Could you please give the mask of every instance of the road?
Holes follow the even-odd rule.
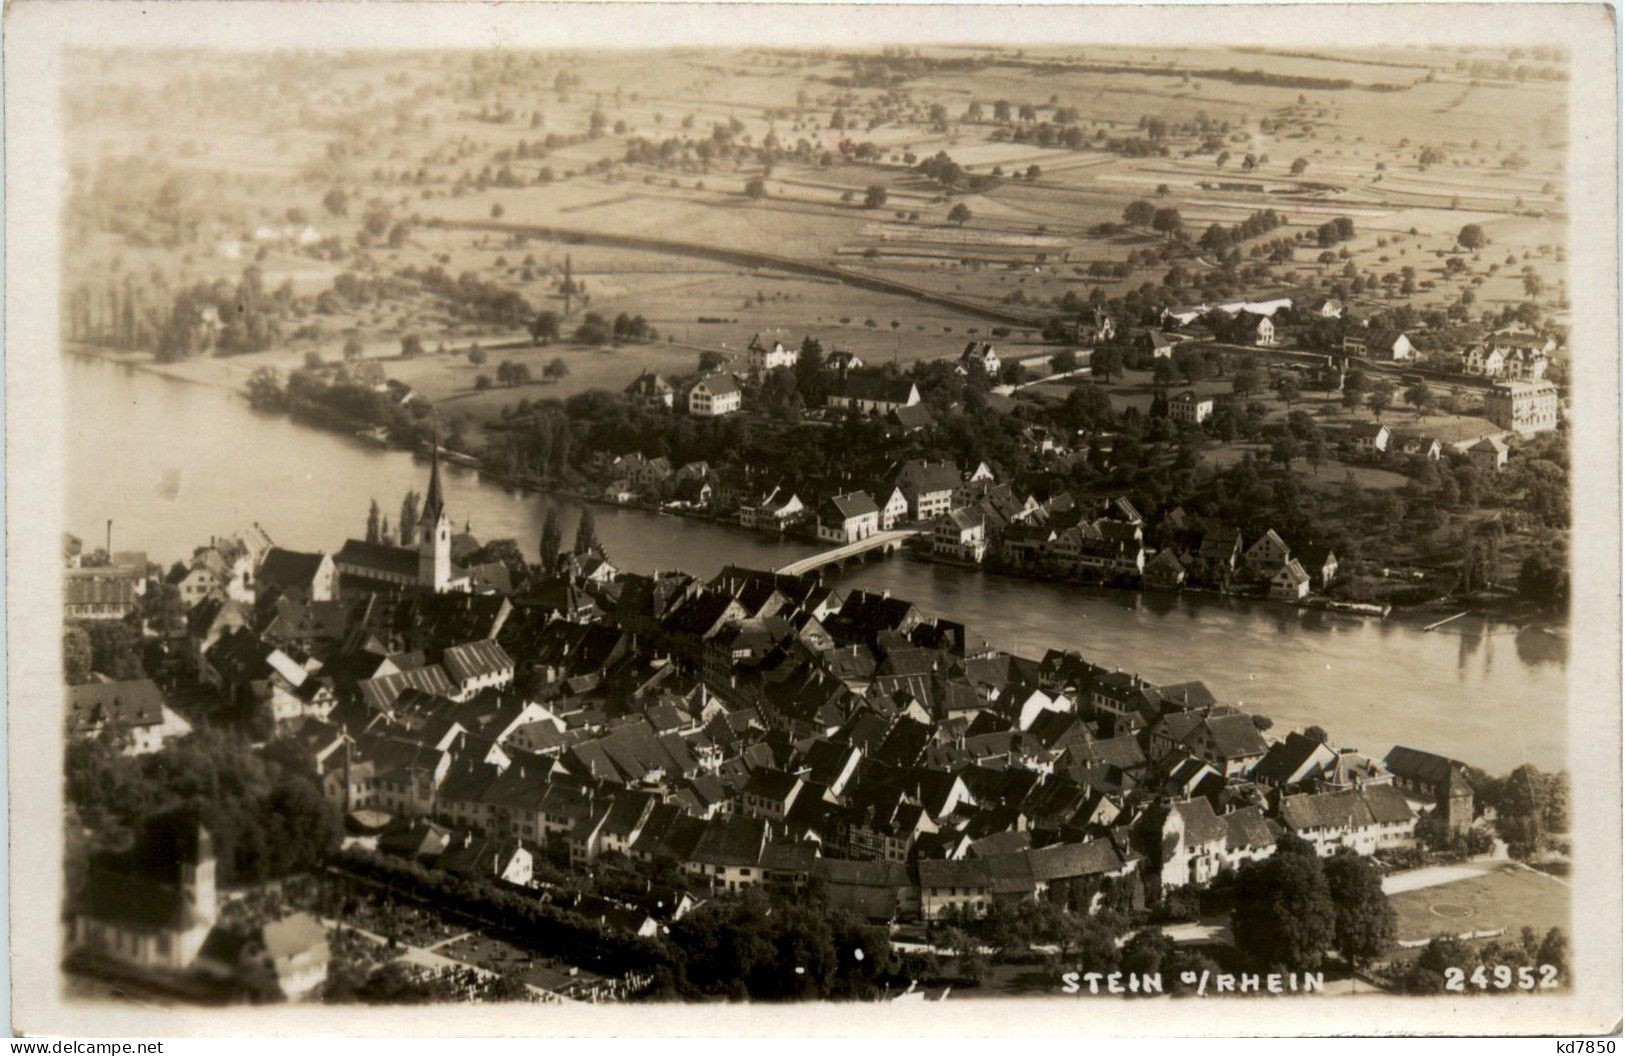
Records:
[[[861,540],[830,549],[792,563],[777,570],[778,574],[796,576],[830,564],[841,563],[851,558],[876,549],[884,551],[897,548],[909,538],[919,533],[921,529],[895,529],[881,532]]]

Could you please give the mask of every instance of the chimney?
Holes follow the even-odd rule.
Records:
[[[106,530],[106,551],[109,561],[111,561],[113,551],[112,548],[112,529],[113,523],[112,519],[108,519]]]

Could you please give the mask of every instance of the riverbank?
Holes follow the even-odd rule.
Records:
[[[1137,672],[1155,684],[1202,678],[1218,698],[1273,717],[1280,730],[1320,724],[1342,742],[1384,752],[1394,738],[1502,773],[1524,762],[1555,770],[1566,764],[1567,644],[1560,636],[1536,632],[1488,637],[1432,632],[1406,621],[1342,618],[1239,598],[1101,589],[890,559],[852,563],[825,576],[830,585],[904,597],[928,614],[961,622],[979,638],[1018,655],[1037,656],[1049,649],[1077,651],[1094,662]],[[362,533],[371,499],[392,514],[407,490],[422,492],[428,468],[408,452],[377,447],[253,407],[213,386],[181,384],[159,372],[125,369],[103,357],[69,356],[63,369],[75,399],[100,410],[65,425],[65,528],[97,539],[112,518],[116,546],[170,559],[188,556],[201,541],[257,523],[283,548],[330,553]],[[443,465],[442,486],[452,520],[484,539],[514,538],[533,557],[546,520],[558,517],[568,538],[581,511],[593,509],[598,536],[617,567],[636,573],[682,570],[706,579],[728,565],[773,569],[828,548],[795,537],[761,534],[713,517],[667,516],[547,489],[508,486],[472,470]],[[1507,736],[1506,716],[1518,715],[1518,737]]]
[[[968,572],[983,571],[1004,577],[1137,594],[1151,593],[1176,597],[1203,596],[1259,605],[1267,609],[1307,609],[1355,619],[1380,619],[1434,631],[1429,625],[1464,612],[1473,617],[1477,635],[1516,633],[1532,626],[1560,634],[1567,625],[1563,614],[1544,611],[1512,595],[1484,594],[1469,598],[1437,597],[1411,605],[1395,604],[1386,611],[1366,611],[1321,600],[1309,605],[1270,597],[1256,592],[1185,586],[1169,591],[1134,583],[1014,567],[995,562],[972,563],[910,549],[910,554],[927,562]],[[600,507],[639,511],[715,525],[750,538],[824,546],[812,533],[763,531],[739,525],[735,518],[705,510],[664,504],[645,499],[619,500],[595,492],[497,471],[476,455],[460,453],[456,461],[476,471],[481,478],[511,491]],[[147,353],[126,353],[84,345],[64,346],[72,354],[119,365],[167,379],[200,385],[241,395],[241,384],[253,370],[227,359],[200,358],[161,364]],[[379,442],[359,435],[377,425],[328,413],[317,420],[316,416],[287,412],[291,420],[345,437],[347,443],[377,447]],[[1448,633],[1463,634],[1465,627],[1452,625]]]
[[[109,363],[167,379],[214,388],[240,395],[253,369],[220,358],[198,357],[162,363],[150,352],[126,352],[82,344],[65,342],[62,347],[67,354]]]

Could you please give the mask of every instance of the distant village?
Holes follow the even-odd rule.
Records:
[[[846,547],[846,557],[905,538],[913,552],[937,560],[1053,578],[1153,589],[1201,588],[1258,593],[1298,603],[1329,587],[1338,574],[1338,556],[1324,539],[1285,540],[1272,529],[1245,539],[1234,526],[1202,522],[1177,506],[1149,525],[1126,499],[1089,503],[1066,492],[1040,497],[999,476],[986,460],[970,468],[924,460],[896,462],[881,476],[837,492],[791,480],[752,481],[736,467],[694,461],[680,466],[635,451],[615,456],[599,453],[590,465],[604,501],[731,518],[748,529],[793,533]],[[1520,331],[1497,331],[1461,353],[1456,374],[1483,383],[1487,431],[1443,439],[1376,420],[1354,422],[1329,438],[1353,461],[1376,465],[1416,458],[1437,462],[1452,454],[1493,475],[1506,467],[1514,439],[1557,429],[1559,418],[1558,386],[1543,379],[1556,341]],[[627,398],[643,406],[709,419],[741,411],[745,392],[759,389],[772,372],[797,368],[799,349],[758,334],[747,344],[745,372],[707,374],[680,384],[646,371],[626,389]],[[835,377],[817,414],[856,414],[881,420],[899,439],[932,426],[933,416],[914,378],[891,371],[868,370],[859,356],[836,350],[822,365]],[[1127,344],[1153,362],[1170,360],[1180,345],[1213,335],[1203,322],[1215,314],[1259,348],[1277,344],[1272,316],[1292,312],[1291,300],[1164,309],[1168,330],[1139,329]],[[1374,347],[1353,327],[1336,354],[1306,356],[1307,384],[1340,390],[1352,356],[1388,364],[1415,363],[1422,355],[1404,332]],[[1090,347],[1120,337],[1110,315],[1093,310],[1067,335],[1086,343],[1078,350],[1025,356],[1051,370],[1042,380],[1089,372]],[[1154,398],[1150,413],[1191,428],[1212,422],[1217,400],[1188,389]],[[957,373],[997,381],[1022,359],[1002,359],[993,343],[972,340],[954,362]],[[1035,422],[1020,435],[1036,460],[1064,460],[1086,441]],[[1010,413],[1018,389],[1037,382],[995,383],[984,398],[990,413]],[[1309,310],[1315,319],[1342,319],[1343,305],[1323,298]]]
[[[993,648],[962,623],[883,593],[830,588],[818,575],[727,567],[707,581],[679,571],[640,575],[618,570],[585,525],[576,545],[527,568],[493,562],[447,508],[435,456],[421,513],[394,543],[349,539],[334,553],[289,551],[256,526],[210,541],[160,579],[149,578],[145,556],[66,547],[66,617],[83,625],[144,624],[144,678],[92,674],[67,689],[69,749],[140,761],[190,742],[208,726],[235,725],[343,822],[342,847],[327,848],[326,873],[415,892],[431,917],[451,876],[463,904],[542,914],[551,934],[590,935],[597,981],[521,989],[531,999],[622,999],[650,984],[640,958],[705,900],[756,891],[795,896],[815,890],[834,908],[872,926],[966,924],[1037,902],[1089,916],[1108,901],[1142,911],[1270,856],[1285,834],[1301,838],[1319,855],[1395,856],[1464,839],[1482,823],[1468,766],[1426,746],[1348,747],[1320,728],[1288,731],[1219,699],[1199,680],[1164,685],[1071,651],[1024,657]],[[1146,561],[1146,524],[1130,503],[1036,502],[997,483],[985,468],[906,462],[875,489],[819,498],[808,513],[831,544],[861,543],[915,525],[936,556],[983,561],[999,524],[1002,561],[1164,582],[1237,577],[1294,600],[1336,573],[1335,554],[1171,519],[1150,529],[1167,543]],[[147,980],[224,979],[273,1000],[318,997],[333,965],[354,942],[333,903],[316,900],[255,918],[216,881],[216,835],[197,824],[163,836],[162,853],[98,850],[66,909],[71,948],[98,972]],[[625,486],[702,502],[713,485],[704,467],[661,468],[622,458]],[[744,523],[782,527],[807,510],[793,494],[771,494],[741,504]],[[842,398],[900,400],[887,414],[910,408],[905,392],[849,382]],[[703,382],[686,396],[715,408],[738,396],[731,383]],[[610,867],[645,879],[604,891]],[[162,619],[147,594],[167,597]]]

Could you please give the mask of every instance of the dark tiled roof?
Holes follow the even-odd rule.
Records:
[[[1267,745],[1250,715],[1236,714],[1232,715],[1214,715],[1205,719],[1203,723],[1213,741],[1218,755],[1224,759],[1235,759],[1261,755],[1267,751]]]
[[[899,863],[880,861],[871,861],[819,858],[813,864],[812,875],[826,884],[837,885],[898,888],[911,886],[906,867]]]
[[[721,395],[740,391],[737,381],[731,376],[726,374],[714,374],[701,378],[695,384],[695,388],[703,384],[712,396]]]
[[[514,671],[514,662],[498,643],[486,639],[448,648],[443,651],[440,664],[454,682],[460,684],[474,679]]]
[[[419,555],[417,550],[386,544],[349,539],[335,557],[335,563],[365,570],[399,576],[417,577],[419,569]]]
[[[1277,838],[1276,830],[1258,807],[1250,807],[1234,811],[1222,816],[1226,829],[1227,847],[1232,850],[1247,850],[1274,845]]]
[[[1285,740],[1272,745],[1250,775],[1254,781],[1275,785],[1286,784],[1306,764],[1322,745],[1318,742],[1295,731],[1288,734]],[[1334,760],[1328,760],[1327,766]]]
[[[82,730],[104,725],[118,727],[151,725],[162,721],[163,696],[156,684],[150,678],[115,682],[95,682],[68,687],[68,722],[70,730]]]
[[[265,555],[258,574],[260,584],[286,588],[308,588],[320,570],[326,555],[319,552],[299,552],[273,546]]]
[[[1461,763],[1433,753],[1404,746],[1396,746],[1384,757],[1384,763],[1390,772],[1396,776],[1408,780],[1439,784],[1448,780],[1452,769],[1462,767]]]
[[[917,864],[920,887],[934,889],[991,887],[994,881],[994,874],[987,861],[973,859],[959,860],[934,860],[922,859]]]
[[[1399,824],[1411,820],[1413,814],[1402,793],[1392,785],[1378,785],[1362,789],[1285,797],[1280,812],[1283,823],[1293,830],[1325,829],[1347,831],[1378,825]]]
[[[64,602],[68,605],[96,604],[133,605],[136,597],[136,589],[144,574],[138,570],[107,567],[64,569]]]
[[[358,682],[357,687],[364,701],[375,710],[390,711],[401,694],[409,688],[440,696],[449,696],[457,692],[457,688],[440,665],[430,665],[393,674],[384,675]]]
[[[702,835],[688,859],[700,864],[749,867],[758,864],[767,834],[766,819],[750,818],[737,815],[727,815],[708,820]]]
[[[914,384],[911,379],[904,377],[895,378],[883,375],[849,373],[830,388],[831,397],[856,399],[874,402],[886,402],[905,405],[910,397]]]
[[[1173,809],[1183,821],[1187,844],[1191,845],[1223,841],[1228,835],[1227,826],[1214,812],[1208,799],[1198,798],[1173,804]]]
[[[932,463],[918,460],[901,463],[892,474],[892,485],[905,491],[923,494],[945,491],[952,491],[960,487],[962,480],[957,466],[949,462]]]
[[[878,508],[872,498],[864,490],[832,496],[826,502],[824,513],[832,512],[842,520],[879,513]]]
[[[795,790],[800,780],[796,775],[773,768],[761,768],[754,771],[744,789],[744,793],[770,800],[782,802]]]
[[[1028,851],[1033,876],[1039,881],[1049,881],[1117,872],[1125,866],[1125,860],[1108,839],[1098,839],[1083,843],[1063,843]]]
[[[183,930],[191,926],[195,918],[191,904],[177,885],[160,882],[142,875],[121,870],[113,863],[99,863],[93,860],[88,871],[81,901],[81,911],[95,920],[149,932]]]

